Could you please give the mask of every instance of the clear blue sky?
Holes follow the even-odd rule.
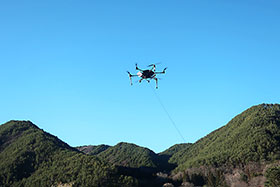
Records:
[[[268,1],[260,0],[209,1],[191,0],[163,0],[75,1],[71,0],[25,1],[0,1],[0,124],[13,119],[20,120],[30,120],[46,131],[57,136],[72,146],[106,144],[113,145],[122,141],[133,143],[159,152],[177,143],[182,143],[182,139],[178,134],[156,98],[147,82],[130,86],[126,70],[136,73],[134,65],[136,61],[142,67],[155,62],[163,62],[158,68],[169,67],[167,73],[159,83],[157,93],[187,142],[193,142],[224,125],[239,113],[254,105],[264,103],[280,103],[279,73],[280,69],[280,2],[275,0]],[[154,82],[149,83],[154,89]]]

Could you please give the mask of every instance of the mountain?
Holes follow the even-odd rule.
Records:
[[[205,166],[214,166],[216,167],[224,165],[229,165],[234,166],[251,162],[267,161],[272,162],[280,159],[280,104],[261,104],[250,108],[235,117],[226,125],[218,129],[199,140],[191,146],[177,152],[170,158],[169,162],[178,164],[177,171],[192,167]]]
[[[161,155],[166,155],[171,157],[173,155],[178,152],[182,150],[186,150],[193,144],[189,143],[184,143],[180,144],[176,144],[172,146],[166,150],[158,154]]]
[[[120,172],[124,175],[131,176],[137,179],[139,186],[148,187],[162,186],[162,185],[169,180],[165,178],[160,178],[157,176],[157,172],[163,172],[167,173],[174,168],[174,165],[168,163],[168,159],[164,159],[162,156],[155,153],[147,148],[141,147],[134,144],[130,143],[121,142],[114,146],[110,147],[96,155],[97,157],[110,163],[117,166]]]
[[[158,165],[158,158],[157,154],[150,150],[146,148],[138,146],[134,144],[122,142],[114,146],[110,147],[104,151],[103,151],[97,155],[98,157],[103,159],[113,164],[126,167],[135,168],[145,167],[156,168]]]
[[[86,154],[99,156],[102,160],[106,160],[111,163],[120,166],[132,168],[156,168],[159,170],[170,170],[170,167],[174,167],[174,165],[168,164],[168,161],[171,156],[178,152],[191,146],[191,143],[187,143],[177,144],[172,146],[166,150],[160,153],[156,154],[151,150],[147,148],[141,147],[131,143],[121,142],[114,146],[105,145],[103,144],[94,146],[94,145],[79,146],[75,148]]]
[[[106,163],[95,156],[86,155],[71,147],[54,136],[45,132],[29,121],[10,121],[0,126],[0,186],[56,186],[64,184],[71,186],[132,186],[136,185],[135,181],[132,177],[121,175],[116,167]]]
[[[134,144],[122,142],[114,146],[105,145],[72,147],[28,121],[11,121],[0,126],[0,186],[117,186],[162,186],[166,183],[171,183],[176,186],[242,186],[246,187],[261,186],[279,186],[280,166],[280,104],[261,104],[250,108],[235,117],[227,124],[205,136],[193,144],[177,144],[158,154],[147,148],[141,147]]]
[[[85,146],[79,146],[75,148],[82,152],[86,154],[92,155],[96,155],[106,150],[110,147],[112,146],[102,144],[100,145],[95,146],[91,145]]]

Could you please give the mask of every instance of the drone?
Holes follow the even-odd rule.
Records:
[[[128,70],[127,72],[129,76],[131,86],[132,84],[132,77],[136,77],[137,76],[141,78],[139,81],[140,84],[144,78],[149,84],[150,82],[150,80],[153,79],[156,81],[156,89],[158,89],[158,78],[156,78],[156,75],[159,74],[165,74],[165,72],[167,68],[167,67],[162,70],[164,71],[160,72],[156,72],[156,64],[151,64],[147,66],[152,68],[151,69],[147,69],[143,70],[138,67],[137,63],[135,64],[136,66],[136,70],[140,70],[139,71],[136,75],[132,75]]]

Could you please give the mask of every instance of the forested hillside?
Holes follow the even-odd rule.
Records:
[[[104,151],[110,147],[111,146],[107,145],[102,144],[102,145],[93,146],[93,145],[84,146],[80,146],[76,147],[78,150],[86,154],[92,155],[96,155]]]
[[[184,150],[188,150],[192,144],[190,143],[184,143],[180,144],[176,144],[172,146],[166,150],[158,154],[160,155],[164,155],[171,156],[180,151]]]
[[[122,166],[133,168],[146,167],[156,168],[158,165],[158,159],[156,154],[152,151],[146,148],[141,147],[134,144],[126,143],[122,142],[120,143],[107,149],[99,154],[97,156],[101,158],[108,161],[109,162],[117,165]]]
[[[171,183],[176,186],[242,186],[246,187],[263,186],[279,186],[280,166],[280,104],[261,104],[250,108],[233,118],[229,123],[214,131],[192,144],[188,143],[177,144],[158,154],[147,148],[141,147],[134,144],[121,142],[114,146],[105,145],[72,147],[50,134],[40,129],[30,121],[10,121],[0,126],[0,186],[58,186],[64,184],[72,186],[161,186],[167,182]]]
[[[203,165],[218,166],[226,164],[232,165],[245,164],[251,161],[257,162],[258,161],[272,161],[280,159],[280,105],[261,104],[250,108],[234,118],[226,125],[213,132],[201,139],[191,146],[176,153],[171,157],[170,162],[178,164],[177,171],[191,167]]]
[[[43,131],[29,121],[11,121],[0,126],[0,186],[49,186],[67,183],[74,186],[119,186],[124,185],[130,186],[136,185],[135,180],[131,177],[125,176],[121,176],[116,168],[109,164],[107,164],[96,157],[87,155],[80,153],[75,149],[71,147],[57,138]]]

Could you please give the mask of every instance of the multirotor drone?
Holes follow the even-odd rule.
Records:
[[[139,81],[140,84],[144,78],[147,82],[150,82],[151,79],[154,79],[156,82],[156,88],[158,88],[158,78],[156,78],[156,75],[159,74],[165,74],[165,72],[167,68],[163,68],[165,69],[161,72],[156,72],[156,64],[152,64],[147,67],[151,67],[151,69],[141,70],[143,69],[138,68],[137,64],[135,64],[136,66],[136,70],[139,70],[136,75],[132,75],[128,70],[127,72],[129,76],[131,86],[132,84],[132,77],[136,77],[137,76],[141,78]]]

